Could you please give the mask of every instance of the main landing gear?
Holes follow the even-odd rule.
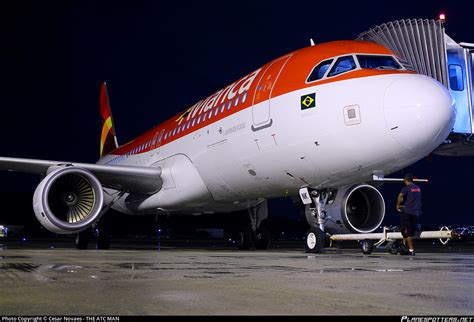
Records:
[[[306,212],[306,218],[310,227],[306,235],[306,251],[309,253],[320,253],[326,245],[325,227],[327,216],[325,206],[333,193],[331,189],[314,190],[310,190],[307,188],[302,188],[300,191],[300,196],[304,204],[309,206],[309,212]]]
[[[125,193],[125,191],[122,191],[117,194],[109,204],[102,209],[101,214],[98,215],[99,220],[91,226],[82,231],[78,233],[76,237],[75,244],[77,249],[87,249],[90,238],[93,231],[97,233],[97,238],[96,249],[109,249],[110,245],[109,224],[110,216],[105,216],[108,210],[112,207],[114,203],[122,197]]]
[[[82,250],[87,249],[90,241],[93,230],[97,236],[96,249],[110,249],[110,244],[109,225],[106,218],[102,217],[101,220],[77,234],[75,242],[76,248]]]
[[[265,200],[256,206],[248,209],[248,215],[249,221],[246,221],[241,224],[236,234],[235,239],[236,245],[239,250],[249,250],[254,245],[256,249],[263,250],[268,249],[270,244],[270,233],[267,225],[268,211],[267,201]]]

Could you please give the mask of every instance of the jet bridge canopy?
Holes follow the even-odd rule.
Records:
[[[451,155],[474,155],[474,144],[468,139],[474,132],[473,112],[474,98],[472,90],[474,86],[473,78],[474,74],[474,44],[464,43],[457,43],[445,33],[443,21],[422,19],[407,19],[382,24],[358,35],[357,39],[375,42],[389,48],[398,55],[405,67],[436,79],[449,89],[452,96],[455,100],[457,109],[456,120],[450,139],[454,142],[460,143],[459,147],[463,150],[449,148],[442,154]],[[439,151],[444,149],[443,145]]]

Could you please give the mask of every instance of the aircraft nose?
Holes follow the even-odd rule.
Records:
[[[400,144],[411,152],[422,153],[428,154],[441,144],[445,140],[452,129],[454,124],[456,111],[454,101],[446,88],[440,83],[429,77],[421,75],[399,75],[401,76],[386,88],[384,99],[384,113],[388,129],[392,135]]]

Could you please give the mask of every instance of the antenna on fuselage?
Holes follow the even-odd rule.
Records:
[[[313,38],[310,38],[310,44],[311,46],[315,46],[315,42],[314,42]]]

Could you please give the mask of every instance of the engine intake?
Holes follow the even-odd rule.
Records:
[[[47,175],[36,188],[33,199],[33,206],[36,217],[44,227],[53,232],[61,234],[67,234],[79,232],[90,226],[93,222],[97,220],[102,208],[104,200],[102,186],[96,177],[91,173],[85,169],[73,167],[65,167],[54,170]]]
[[[385,203],[382,195],[377,189],[370,185],[366,184],[358,185],[340,188],[337,192],[334,201],[325,207],[329,218],[326,225],[327,229],[330,233],[369,233],[375,231],[381,224],[385,215]]]

